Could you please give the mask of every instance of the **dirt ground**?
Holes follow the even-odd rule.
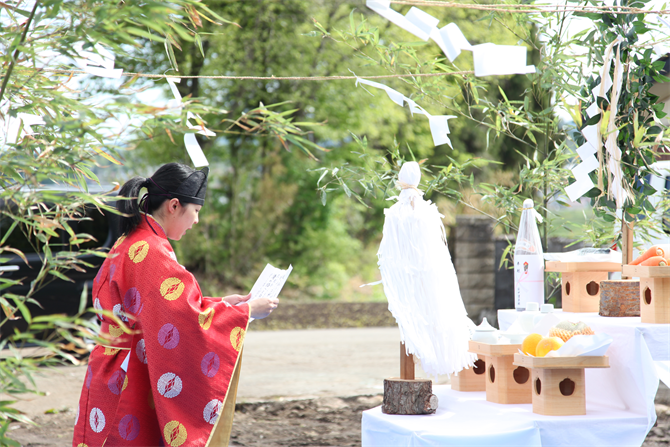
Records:
[[[332,397],[281,402],[246,403],[237,405],[230,446],[261,446],[265,447],[284,446],[361,446],[361,412],[381,404],[382,395],[336,398]],[[10,436],[21,443],[22,447],[70,447],[72,438],[75,414],[71,409],[61,412],[41,415],[34,420],[39,425],[29,427],[24,424],[15,423],[10,426]]]
[[[332,397],[280,402],[247,403],[237,405],[231,441],[231,446],[259,446],[268,447],[291,446],[361,446],[361,411],[380,405],[382,399],[381,395],[337,398]],[[15,423],[10,426],[10,435],[25,447],[61,447],[70,446],[73,431],[72,427],[75,415],[71,409],[66,411],[43,415],[36,418],[37,427],[28,427],[23,424]],[[656,425],[650,432],[643,447],[666,447],[670,445],[670,406],[656,404],[658,419]]]

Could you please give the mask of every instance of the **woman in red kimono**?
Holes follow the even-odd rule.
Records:
[[[178,262],[167,239],[178,240],[198,221],[198,212],[204,203],[208,169],[197,171],[176,162],[161,166],[151,178],[133,178],[121,188],[119,195],[131,199],[117,201],[117,207],[125,216],[120,217],[122,234],[100,269],[93,286],[94,306],[102,323],[101,334],[105,342],[96,346],[91,354],[78,408],[73,441],[73,447],[154,446],[188,446],[227,445],[234,409],[240,353],[250,317],[263,319],[277,306],[277,300],[236,295],[220,298],[203,297],[195,278]],[[136,198],[143,187],[148,190],[138,205]]]

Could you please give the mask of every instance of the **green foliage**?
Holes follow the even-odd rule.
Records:
[[[659,119],[663,117],[662,106],[649,90],[655,81],[666,81],[661,72],[663,62],[654,62],[652,50],[640,44],[650,31],[642,15],[591,14],[592,27],[576,34],[570,21],[580,13],[543,14],[538,16],[492,12],[478,19],[501,27],[530,48],[538,73],[528,76],[529,84],[520,92],[471,75],[439,78],[415,78],[402,80],[413,99],[429,99],[464,119],[450,121],[458,133],[457,123],[476,129],[485,129],[487,149],[495,151],[501,161],[513,160],[495,147],[503,141],[508,150],[515,152],[520,162],[517,180],[510,186],[477,181],[474,191],[499,210],[499,214],[491,215],[506,233],[515,233],[522,201],[528,197],[533,197],[545,220],[540,229],[545,242],[552,228],[564,227],[577,238],[597,246],[608,246],[620,239],[620,234],[612,224],[617,219],[613,199],[607,194],[609,177],[606,171],[592,174],[600,176],[604,185],[601,190],[594,189],[587,196],[593,198],[595,220],[590,219],[579,229],[564,219],[554,205],[565,208],[564,189],[573,177],[568,168],[580,162],[573,149],[584,142],[577,129],[598,122],[600,115],[589,119],[584,112],[592,101],[591,90],[600,80],[598,76],[584,76],[603,62],[605,47],[618,36],[623,36],[622,60],[626,68],[624,86],[616,113],[626,190],[632,195],[624,207],[626,220],[643,219],[656,211],[648,198],[656,191],[647,184],[633,188],[641,170],[649,172],[655,157],[654,148],[664,141]],[[446,73],[468,68],[459,57],[453,65],[441,56],[426,57],[424,45],[409,45],[388,36],[388,30],[374,25],[386,20],[362,17],[359,22],[352,14],[350,28],[336,34],[316,25],[323,37],[335,39],[351,48],[368,61],[393,73]],[[379,174],[387,184],[395,177],[385,167],[368,165],[361,168],[370,172],[358,176],[372,178]],[[323,199],[337,185],[348,195],[347,184],[339,178],[320,185]],[[470,208],[478,208],[450,190],[437,187],[436,191],[458,200]],[[561,122],[560,112],[569,112],[575,122]],[[644,233],[659,222],[644,222],[640,229]],[[623,6],[644,6],[644,1],[628,1]],[[472,36],[466,25],[454,20],[463,29],[466,36]],[[442,160],[434,154],[426,165]],[[581,100],[580,105],[569,105],[575,98]],[[436,9],[431,14],[437,17],[443,12]],[[517,75],[511,78],[516,80],[525,78]],[[600,103],[607,111],[608,103]]]
[[[132,79],[113,94],[93,99],[95,93],[105,89],[105,83],[87,83],[85,78],[69,84],[69,76],[52,70],[72,70],[75,43],[83,43],[86,50],[97,52],[93,44],[99,43],[117,54],[129,54],[138,44],[138,35],[162,43],[171,55],[183,43],[196,41],[192,29],[201,19],[228,22],[199,1],[191,0],[134,2],[49,0],[35,3],[31,10],[22,10],[23,2],[16,6],[0,3],[2,54],[0,58],[0,115],[6,130],[9,120],[23,113],[42,116],[46,124],[33,126],[33,135],[20,132],[15,142],[3,134],[0,143],[0,265],[29,265],[26,276],[12,277],[6,272],[0,276],[0,304],[2,309],[0,349],[8,350],[9,356],[0,359],[0,393],[9,396],[36,391],[31,375],[38,365],[77,360],[72,352],[87,352],[83,337],[95,339],[95,325],[82,319],[87,306],[88,290],[84,287],[77,315],[32,315],[28,305],[40,306],[34,295],[52,280],[71,281],[71,277],[100,263],[107,254],[97,249],[103,242],[84,229],[88,224],[87,209],[109,214],[115,211],[108,203],[110,191],[100,187],[95,172],[105,165],[118,165],[123,153],[157,131],[181,132],[187,129],[174,119],[186,116],[188,111],[204,114],[221,113],[188,100],[181,109],[173,111],[131,102]],[[8,424],[14,420],[29,422],[25,416],[11,407],[12,399],[0,401],[0,445],[19,445],[8,437]],[[27,330],[11,332],[6,328],[17,319],[25,320]],[[26,346],[44,348],[37,358],[24,358]]]
[[[599,100],[599,105],[606,113],[594,116],[584,125],[606,122],[611,114],[616,114],[615,127],[619,130],[617,144],[621,152],[621,165],[624,174],[623,186],[629,197],[623,204],[624,221],[632,222],[652,216],[656,210],[649,199],[656,191],[642,180],[645,174],[652,171],[650,166],[656,159],[655,149],[665,140],[663,134],[666,127],[659,121],[666,116],[658,97],[649,91],[656,82],[666,82],[670,80],[661,74],[665,61],[657,61],[651,48],[641,43],[646,41],[652,31],[645,22],[645,15],[618,15],[606,14],[589,15],[594,27],[584,37],[584,45],[588,50],[588,63],[602,65],[607,46],[621,36],[624,41],[614,49],[620,48],[621,62],[624,66],[623,85],[616,110],[611,109],[608,98]],[[596,173],[596,178],[600,183],[589,195],[593,200],[595,215],[607,222],[614,222],[620,219],[616,215],[616,205],[610,191],[611,173],[605,169]],[[583,83],[581,92],[583,115],[586,122],[585,110],[592,102],[591,91],[600,81],[600,75],[594,74]],[[647,2],[639,0],[623,1],[621,6],[644,7]],[[602,154],[603,165],[607,165],[609,156]],[[614,78],[614,62],[609,74]]]

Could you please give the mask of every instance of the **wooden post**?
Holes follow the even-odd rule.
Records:
[[[406,353],[405,345],[401,341],[400,346],[400,378],[390,378],[384,380],[384,394],[381,412],[388,414],[416,415],[425,414],[431,414],[435,413],[438,406],[438,398],[432,394],[432,381],[429,379],[415,379],[415,367],[413,359],[413,355]]]
[[[627,265],[634,259],[633,255],[633,251],[634,237],[633,232],[634,222],[625,222],[625,218],[622,222],[622,264]],[[631,279],[631,278],[622,274],[622,279]]]
[[[412,354],[407,354],[405,345],[402,341],[400,344],[400,378],[404,380],[415,380],[415,368],[413,356]]]

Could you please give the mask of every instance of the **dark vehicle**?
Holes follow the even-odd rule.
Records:
[[[82,254],[80,259],[94,266],[82,272],[71,269],[63,273],[73,281],[67,281],[54,277],[47,279],[44,284],[32,297],[39,303],[41,307],[31,303],[26,304],[32,316],[58,314],[74,315],[78,312],[81,296],[86,284],[88,288],[87,307],[92,307],[92,285],[104,258],[90,254]],[[89,205],[86,209],[86,216],[91,220],[73,221],[69,223],[75,233],[86,233],[94,236],[97,241],[91,241],[76,247],[69,247],[69,235],[63,230],[58,230],[62,244],[52,244],[52,250],[60,249],[70,251],[99,248],[107,252],[119,236],[118,218],[116,214],[106,211],[102,212],[95,207]],[[3,277],[22,281],[22,285],[9,288],[2,292],[25,296],[29,292],[31,283],[37,276],[42,265],[42,259],[18,228],[12,232],[6,244],[23,252],[28,261],[28,266],[19,256],[14,256],[8,261],[0,265]],[[4,338],[15,330],[24,330],[27,326],[26,320],[21,319],[6,322],[0,329],[0,337]],[[0,238],[2,238],[12,222],[7,217],[0,219]],[[104,190],[98,186],[99,191],[90,189],[94,192],[108,191],[112,188]],[[65,194],[67,190],[58,190]]]

